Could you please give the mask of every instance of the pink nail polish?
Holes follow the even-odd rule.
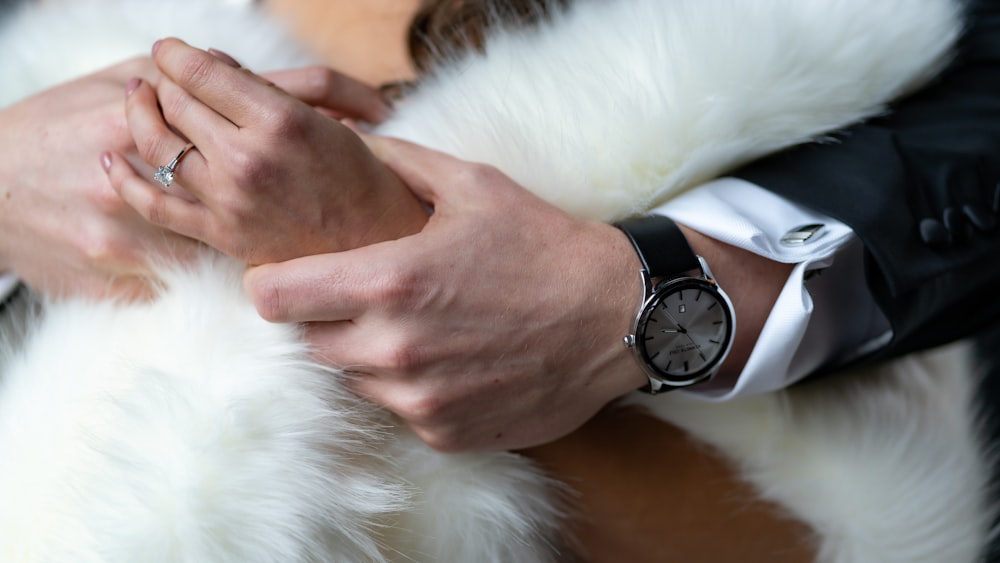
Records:
[[[130,96],[139,86],[141,83],[141,79],[137,77],[132,77],[127,83],[125,89],[126,97]]]
[[[151,53],[154,57],[162,43],[162,39],[154,42],[151,49]]]
[[[236,68],[240,68],[241,65],[236,59],[224,52],[213,48],[210,48],[206,51],[216,58],[230,66]]]
[[[103,169],[107,172],[109,171],[112,163],[111,154],[107,151],[105,151],[100,154],[100,158],[101,164]]]

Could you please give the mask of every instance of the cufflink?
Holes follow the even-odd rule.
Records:
[[[800,246],[805,244],[814,238],[818,238],[818,233],[826,226],[822,224],[810,224],[797,227],[785,233],[780,240],[780,243],[786,246]]]

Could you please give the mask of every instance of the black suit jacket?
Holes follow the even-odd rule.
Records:
[[[967,5],[969,26],[959,46],[957,58],[933,84],[897,104],[890,115],[848,129],[833,143],[804,145],[749,165],[734,175],[837,219],[852,227],[864,244],[867,284],[895,331],[892,343],[868,359],[884,358],[934,346],[968,335],[1000,318],[1000,0],[976,0]]]

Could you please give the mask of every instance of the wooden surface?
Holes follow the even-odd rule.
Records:
[[[678,429],[634,410],[612,409],[602,413],[578,431],[554,443],[524,452],[577,491],[574,520],[568,524],[569,532],[577,538],[585,561],[616,563],[670,562],[697,563],[757,562],[778,563],[802,563],[813,560],[809,530],[801,524],[783,517],[777,508],[757,498],[753,490],[739,480],[733,468],[720,457],[691,441]],[[403,46],[408,19],[420,0],[270,0],[270,9],[290,26],[335,68],[374,84],[409,78],[413,75]]]
[[[405,48],[405,39],[410,17],[419,5],[421,0],[268,0],[267,6],[275,16],[285,21],[302,40],[334,68],[376,86],[384,82],[412,78],[413,72]]]
[[[758,499],[753,489],[739,480],[731,466],[707,448],[691,441],[679,429],[634,409],[606,409],[578,431],[554,443],[524,452],[578,492],[578,515],[570,527],[583,548],[585,561],[642,563],[647,562],[718,563],[739,562],[804,563],[814,559],[807,527],[782,515],[779,509]]]

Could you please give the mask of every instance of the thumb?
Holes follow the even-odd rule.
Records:
[[[445,153],[431,149],[400,139],[361,133],[361,137],[376,156],[393,172],[397,175],[418,198],[432,204],[441,200],[444,195],[443,189],[454,177],[461,177],[461,173],[467,168],[468,163]]]

